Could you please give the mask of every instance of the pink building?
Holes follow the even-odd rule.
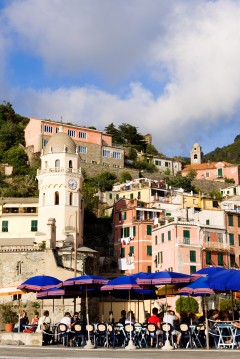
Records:
[[[186,176],[188,175],[190,171],[195,171],[197,175],[196,174],[196,179],[202,179],[216,181],[216,180],[220,181],[224,181],[225,178],[232,179],[234,180],[235,184],[240,184],[240,165],[236,164],[231,164],[223,161],[221,162],[217,162],[199,163],[188,165],[185,166],[181,172],[182,176]]]
[[[31,148],[33,153],[41,152],[53,135],[59,132],[59,128],[63,125],[63,131],[69,135],[73,139],[75,143],[82,162],[107,165],[111,165],[114,167],[124,168],[124,152],[121,148],[112,146],[112,136],[100,131],[81,126],[69,124],[64,124],[60,122],[56,122],[49,120],[43,120],[31,118],[25,129],[25,139],[26,147]]]
[[[163,210],[150,208],[147,204],[136,199],[135,200],[125,199],[119,199],[114,205],[114,215],[113,219],[114,233],[114,251],[115,255],[118,260],[118,269],[122,271],[126,271],[133,274],[141,271],[146,272],[152,272],[152,229],[159,223],[161,214],[163,216]]]

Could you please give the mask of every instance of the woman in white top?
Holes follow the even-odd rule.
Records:
[[[50,330],[51,320],[49,315],[49,311],[45,310],[43,313],[43,316],[40,317],[38,322],[38,326],[36,330],[36,332],[43,332],[43,343],[45,344],[49,344],[49,343],[52,339],[52,334],[51,336]]]

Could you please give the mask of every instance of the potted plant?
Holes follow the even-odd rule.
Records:
[[[18,313],[15,311],[14,311],[12,306],[8,304],[2,304],[0,307],[2,320],[5,325],[5,331],[8,332],[12,332],[15,324],[18,322],[19,316],[18,318]]]

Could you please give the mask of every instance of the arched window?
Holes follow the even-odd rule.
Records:
[[[69,172],[72,172],[73,164],[72,165],[72,160],[69,160]]]
[[[55,161],[55,168],[60,168],[60,160],[58,159],[56,160]]]
[[[73,199],[72,195],[73,195],[71,191],[69,194],[69,205],[72,206],[72,199]]]
[[[43,206],[45,206],[45,193],[43,193]]]
[[[196,154],[194,154],[194,159],[198,159],[198,155]]]
[[[59,205],[59,193],[57,190],[55,193],[55,198],[54,203],[55,205]]]

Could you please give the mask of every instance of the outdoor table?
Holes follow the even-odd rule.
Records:
[[[227,323],[216,323],[215,326],[216,329],[218,329],[219,335],[218,348],[224,348],[228,347],[234,349],[234,348],[236,344],[236,335],[237,329],[233,324]],[[230,337],[232,339],[231,342],[232,343],[226,343],[225,339]]]
[[[191,341],[190,346],[191,348],[195,347],[195,348],[199,347],[202,348],[202,345],[199,337],[200,333],[199,326],[197,325],[191,325],[189,326],[190,328]]]

